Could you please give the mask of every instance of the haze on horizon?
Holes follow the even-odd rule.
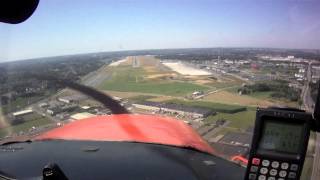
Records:
[[[71,54],[107,51],[180,48],[225,47],[260,47],[306,49],[320,49],[320,1],[314,0],[202,0],[195,1],[187,0],[158,0],[154,1],[144,0],[116,0],[112,1],[92,0],[69,1],[57,0],[46,1],[42,0],[33,16],[24,23],[16,25],[0,24],[0,62],[5,61]]]

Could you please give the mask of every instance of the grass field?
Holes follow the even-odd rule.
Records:
[[[233,105],[218,103],[211,102],[205,101],[191,101],[175,99],[172,99],[164,102],[170,103],[179,104],[187,106],[200,107],[208,108],[213,110],[217,112],[233,113],[246,110],[246,108],[245,106]]]
[[[57,92],[48,90],[42,95],[38,95],[30,97],[19,97],[17,98],[13,101],[9,102],[9,104],[1,106],[2,112],[3,113],[5,114],[19,110],[20,110],[25,107],[38,101],[46,97],[48,97],[52,95]]]
[[[268,91],[264,92],[254,92],[249,95],[256,98],[265,99],[270,98],[272,93],[274,92],[272,91]]]
[[[251,97],[252,96],[241,95],[227,91],[221,91],[214,93],[204,97],[204,100],[230,104],[235,104],[249,106],[271,106],[273,103],[267,100]]]
[[[19,133],[21,131],[27,131],[34,126],[37,127],[45,125],[52,123],[52,121],[45,117],[38,116],[37,118],[30,120],[27,121],[23,123],[17,125],[11,126],[4,128],[0,129],[0,137],[4,137],[10,133]]]
[[[244,130],[250,126],[252,126],[254,125],[255,115],[256,112],[253,110],[246,110],[248,111],[244,111],[231,114],[227,113],[217,113],[216,115],[207,117],[205,120],[206,123],[215,122],[216,120],[223,119],[230,121],[230,124],[227,126],[235,128],[244,129]]]
[[[167,95],[178,96],[183,96],[194,91],[205,90],[209,88],[204,86],[185,82],[180,82],[169,80],[148,80],[147,76],[147,72],[142,68],[132,68],[132,66],[116,66],[118,67],[109,68],[110,71],[112,71],[112,77],[102,83],[99,88],[103,90],[107,90],[125,92],[134,92],[151,93]]]
[[[128,99],[133,102],[140,102],[145,101],[152,98],[155,98],[155,96],[141,95],[137,96],[136,96],[129,98]]]
[[[281,105],[282,106],[295,107],[299,108],[299,106],[298,102],[291,101],[287,99],[281,98],[283,99],[275,98],[271,97],[271,94],[275,92],[273,91],[268,91],[264,92],[254,92],[248,95],[243,95],[241,96],[248,99],[246,100],[252,99],[250,100],[254,100],[258,103],[251,104],[252,105],[257,104],[255,105],[262,106],[277,106]],[[235,87],[237,88],[232,88],[225,90],[227,91],[234,94],[238,94],[237,92],[239,87]],[[249,104],[247,104],[247,105],[251,105]],[[229,97],[231,97],[230,95]],[[246,104],[245,102],[244,103]]]
[[[34,96],[36,97],[22,98],[23,97],[18,98],[15,100],[11,102],[7,105],[1,106],[2,110],[2,111],[4,114],[18,110],[19,110],[24,107],[43,98],[44,97],[38,96]]]

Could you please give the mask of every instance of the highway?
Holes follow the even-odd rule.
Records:
[[[307,81],[306,81],[302,91],[302,97],[304,106],[306,111],[309,112],[313,112],[314,105],[315,103],[311,97],[311,90],[309,84],[312,80],[312,73],[311,69],[312,63],[310,62],[308,66],[307,73]]]

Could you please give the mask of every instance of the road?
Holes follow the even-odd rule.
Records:
[[[308,66],[307,73],[307,81],[306,81],[304,86],[302,92],[303,103],[306,111],[311,113],[313,112],[314,104],[315,104],[312,98],[311,97],[311,93],[309,84],[312,80],[312,70],[311,72],[312,63],[310,62]],[[316,133],[315,146],[315,152],[314,156],[313,167],[311,176],[311,180],[319,180],[320,178],[320,134],[318,133]]]
[[[309,84],[312,80],[312,73],[311,69],[312,63],[310,62],[308,66],[307,73],[307,81],[306,81],[302,91],[302,97],[304,106],[306,111],[308,112],[312,112],[314,107],[314,103],[315,104],[312,98],[311,97],[311,90]]]

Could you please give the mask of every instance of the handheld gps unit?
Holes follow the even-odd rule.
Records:
[[[261,109],[257,109],[255,126],[246,174],[245,177],[246,180],[295,180],[300,178],[308,143],[310,131],[310,126],[312,119],[312,115],[303,111],[289,109],[279,109],[271,108]]]

